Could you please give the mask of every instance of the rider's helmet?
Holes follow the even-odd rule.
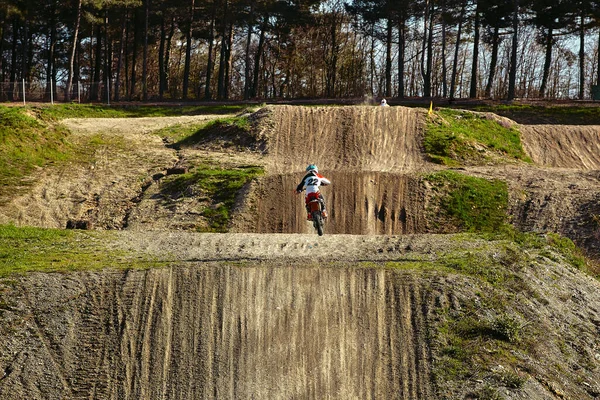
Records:
[[[307,172],[313,172],[318,173],[318,169],[316,165],[315,164],[311,164],[307,166],[306,171]]]
[[[387,102],[386,99],[382,99],[381,101],[381,105],[384,106],[388,103]]]

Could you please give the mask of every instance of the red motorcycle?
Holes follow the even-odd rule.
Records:
[[[323,205],[318,193],[309,193],[307,201],[307,209],[311,217],[313,225],[317,232],[319,236],[322,236],[324,232],[323,231],[324,221],[325,219],[323,213]]]

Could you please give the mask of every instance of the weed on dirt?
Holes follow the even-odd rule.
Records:
[[[251,180],[263,174],[263,168],[251,165],[234,167],[226,169],[213,165],[199,165],[194,171],[174,177],[166,182],[162,190],[164,196],[178,197],[187,193],[206,198],[211,203],[201,211],[201,215],[208,220],[208,232],[226,232],[231,216],[231,212],[235,203],[236,197],[241,188]]]

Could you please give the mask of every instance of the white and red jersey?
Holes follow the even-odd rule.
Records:
[[[301,183],[297,187],[297,191],[300,192],[306,187],[306,193],[307,197],[310,193],[318,193],[321,185],[325,186],[331,184],[329,180],[323,176],[317,173],[313,172],[308,172],[302,179]]]

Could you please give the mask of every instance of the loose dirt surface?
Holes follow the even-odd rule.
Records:
[[[88,228],[118,230],[107,247],[168,263],[171,267],[139,271],[114,269],[109,264],[106,271],[64,274],[34,274],[1,282],[0,379],[0,398],[21,399],[184,399],[213,398],[268,399],[356,398],[447,399],[480,398],[490,384],[506,399],[593,399],[600,395],[600,313],[600,284],[568,264],[560,256],[541,251],[522,255],[522,262],[505,261],[514,270],[515,292],[501,292],[489,282],[453,272],[391,268],[386,262],[434,261],[443,255],[471,251],[491,263],[520,257],[506,246],[435,233],[445,232],[426,211],[432,192],[421,176],[440,167],[427,162],[420,146],[425,113],[404,107],[312,107],[272,106],[259,111],[253,121],[254,140],[261,143],[244,151],[217,145],[176,150],[152,131],[172,124],[192,124],[215,116],[166,118],[66,120],[75,140],[84,143],[92,138],[101,143],[87,161],[37,172],[31,189],[0,206],[0,223],[65,228],[69,222],[83,221]],[[465,174],[506,181],[510,189],[510,210],[515,226],[540,233],[551,231],[570,237],[592,257],[600,257],[600,228],[593,215],[600,215],[600,168],[597,127],[521,126],[525,148],[536,165],[516,164],[462,168]],[[520,370],[473,371],[472,379],[457,381],[436,376],[449,345],[437,337],[449,314],[489,321],[504,312],[518,315],[524,334],[537,336],[528,353],[517,349],[510,355],[519,361]],[[228,235],[195,233],[206,226],[199,212],[206,202],[192,195],[166,199],[162,188],[169,168],[196,165],[207,160],[224,166],[263,165],[268,173],[242,189]],[[303,199],[293,192],[307,163],[316,163],[333,184],[323,190],[330,212],[325,236],[319,238],[305,219]],[[517,388],[502,380],[510,372],[527,379]],[[502,299],[510,302],[506,311],[489,304]],[[489,354],[497,356],[502,350],[489,348]]]

